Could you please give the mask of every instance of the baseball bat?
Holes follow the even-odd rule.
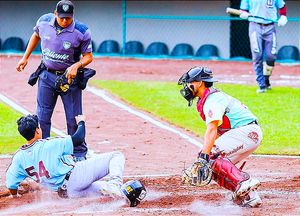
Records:
[[[226,13],[233,15],[240,16],[240,14],[244,11],[236,9],[228,7],[226,9]],[[258,16],[254,16],[250,14],[249,17],[251,17],[261,19],[267,21],[273,22],[277,22],[279,21],[265,18]]]
[[[226,13],[233,15],[239,16],[242,12],[241,10],[236,9],[228,7],[226,9]]]

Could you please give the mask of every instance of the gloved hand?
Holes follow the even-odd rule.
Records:
[[[278,26],[285,26],[287,24],[288,20],[286,16],[282,15],[281,15],[278,21]]]
[[[55,83],[56,90],[59,94],[60,93],[66,94],[69,89],[69,88],[73,81],[73,79],[70,79],[66,77],[67,71],[67,69],[64,74],[61,75],[56,78]]]
[[[208,156],[207,154],[203,154],[201,153],[196,161],[188,168],[183,170],[182,177],[182,182],[183,184],[187,184],[195,186],[204,186],[209,184],[212,178],[212,170],[210,165]]]
[[[239,17],[242,19],[248,20],[248,19],[250,15],[251,14],[245,11],[242,11],[242,12]]]

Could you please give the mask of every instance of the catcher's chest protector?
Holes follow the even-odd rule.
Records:
[[[249,179],[250,177],[248,173],[244,172],[236,167],[231,161],[227,159],[222,157],[217,157],[219,158],[215,159],[211,166],[213,171],[213,178],[220,186],[225,188],[233,192],[235,192],[238,188],[240,183]]]
[[[203,109],[205,101],[206,101],[207,97],[211,94],[218,92],[221,92],[218,90],[213,88],[209,88],[207,89],[206,89],[201,99],[198,100],[197,105],[197,111],[199,112],[200,116],[204,122],[206,121],[206,117],[205,117]],[[222,125],[218,126],[218,130],[217,131],[219,136],[220,136],[226,132],[231,129],[231,126],[229,118],[225,115],[227,114],[225,112],[222,119]]]

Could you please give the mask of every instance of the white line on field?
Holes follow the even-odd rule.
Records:
[[[156,120],[149,116],[141,112],[135,110],[128,106],[109,97],[104,90],[98,89],[94,87],[88,86],[87,87],[87,91],[88,91],[110,103],[124,110],[141,118],[161,128],[176,134],[183,138],[184,139],[202,149],[203,145],[203,144],[198,141],[174,128],[171,127],[157,120]],[[253,155],[254,157],[273,158],[300,158],[300,156],[291,156],[265,155]]]
[[[130,107],[115,100],[114,100],[108,96],[107,96],[105,91],[92,87],[88,86],[87,89],[90,92],[110,103],[124,110],[141,118],[161,128],[176,134],[183,138],[184,139],[188,140],[191,143],[201,148],[203,146],[200,142],[181,132],[167,125],[148,116],[141,112],[135,110]]]
[[[131,211],[136,212],[145,212],[149,213],[154,212],[161,212],[159,213],[163,212],[178,211],[186,210],[186,208],[178,208],[172,207],[174,208],[138,208],[130,209]]]
[[[4,159],[8,158],[8,159],[13,157],[13,155],[7,154],[1,154],[0,157],[0,159]]]
[[[280,155],[263,155],[257,154],[253,154],[249,156],[251,157],[266,158],[284,158],[295,159],[299,159],[300,157],[300,156],[296,156]]]
[[[122,176],[125,178],[149,178],[164,177],[168,177],[177,176],[174,174],[145,174],[143,175],[134,175]]]
[[[11,107],[15,110],[23,114],[24,115],[32,114],[30,112],[16,103],[5,96],[1,94],[0,95],[0,100],[1,100],[5,103]],[[66,134],[62,131],[54,127],[51,127],[51,131],[59,136],[66,136]]]

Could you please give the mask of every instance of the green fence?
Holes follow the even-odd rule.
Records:
[[[210,58],[196,54],[200,47],[207,44],[216,46],[218,50],[218,56],[212,58],[226,60],[230,59],[241,60],[251,60],[251,53],[249,41],[248,30],[249,22],[241,19],[239,17],[225,16],[178,16],[163,14],[154,14],[136,13],[130,6],[130,1],[122,0],[123,31],[122,46],[124,48],[128,41],[143,41],[145,46],[145,51],[151,42],[162,42],[168,45],[168,55],[155,56],[155,57],[172,58],[177,58],[171,54],[177,44],[182,43],[190,44],[193,48],[194,55],[190,56],[179,56],[179,58],[198,58],[205,59]],[[284,27],[276,27],[277,35],[277,51],[284,46],[293,46],[298,52],[300,45],[300,18],[296,18],[288,17],[289,23]],[[122,54],[127,56],[125,49],[122,50]],[[140,3],[145,7],[145,2]],[[297,60],[300,60],[299,53]]]
[[[88,25],[92,32],[92,37],[94,44],[94,55],[113,56],[126,56],[148,58],[212,59],[233,60],[251,60],[251,54],[248,33],[248,22],[236,17],[227,16],[225,12],[226,7],[233,7],[237,8],[239,4],[239,0],[235,0],[235,5],[232,4],[233,0],[223,1],[138,1],[120,0],[118,1],[76,1],[76,12],[75,17]],[[5,40],[9,37],[21,37],[26,46],[32,32],[32,27],[41,14],[52,12],[55,5],[52,1],[39,2],[29,1],[24,2],[18,1],[20,7],[14,8],[13,0],[11,3],[1,2],[2,13],[0,13],[0,22],[2,27],[0,30],[0,40],[2,40],[2,47]],[[288,15],[289,23],[284,27],[277,27],[277,50],[285,46],[292,46],[298,50],[300,49],[300,18],[292,17]],[[159,42],[165,44],[167,51],[162,54],[148,55],[147,50],[153,42]],[[106,40],[113,40],[119,49],[111,49],[111,51],[101,52],[97,52],[100,44]],[[289,10],[294,12],[290,14],[299,15],[300,5],[291,1],[287,1]],[[216,49],[215,54],[210,56],[200,52],[202,47],[208,45],[212,50]],[[179,51],[183,50],[189,54],[180,53],[174,56],[175,47],[179,44],[184,44]],[[8,16],[12,13],[18,14],[21,10],[25,18],[19,19]],[[125,47],[133,50],[138,48],[138,52],[130,54]],[[15,27],[9,28],[7,24],[12,19],[11,25]],[[109,46],[115,45],[110,42]],[[1,50],[2,53],[7,51]]]

